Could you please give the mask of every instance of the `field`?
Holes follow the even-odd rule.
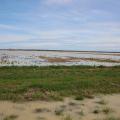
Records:
[[[105,67],[101,66],[97,67],[83,66],[73,66],[69,67],[61,66],[52,66],[50,67],[1,67],[0,70],[0,99],[5,100],[35,100],[42,99],[46,100],[55,99],[57,100],[62,99],[63,96],[67,96],[84,97],[84,96],[89,97],[93,96],[94,94],[101,93],[107,94],[107,93],[111,94],[112,93],[119,93],[120,91],[120,67]]]

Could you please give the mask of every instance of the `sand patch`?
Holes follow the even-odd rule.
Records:
[[[105,96],[101,95],[94,97],[96,98],[90,99],[85,99],[81,101],[78,101],[71,98],[65,98],[64,101],[57,102],[37,101],[28,102],[22,103],[15,103],[7,101],[0,101],[0,120],[4,120],[6,116],[17,116],[17,117],[13,119],[20,120],[64,120],[64,118],[68,118],[74,120],[96,120],[108,117],[109,116],[111,116],[120,117],[120,94],[110,95]],[[105,113],[104,111],[105,110],[109,113]]]

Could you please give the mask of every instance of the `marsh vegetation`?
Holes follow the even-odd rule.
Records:
[[[0,99],[3,100],[12,100],[16,101],[21,100],[42,100],[61,100],[65,96],[73,96],[76,98],[74,99],[82,100],[84,97],[89,98],[93,98],[95,94],[104,94],[119,93],[120,91],[120,67],[107,67],[99,66],[101,67],[80,66],[73,66],[69,67],[63,66],[53,66],[49,67],[1,67],[0,70]]]

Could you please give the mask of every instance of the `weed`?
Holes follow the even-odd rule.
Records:
[[[62,119],[65,120],[72,120],[71,116],[69,115],[64,118]]]
[[[58,108],[60,109],[56,109],[55,112],[56,115],[59,116],[63,114],[64,110],[63,108]]]
[[[114,111],[110,108],[108,107],[104,107],[106,108],[103,108],[102,112],[105,114],[108,114]]]
[[[98,109],[96,109],[92,112],[95,114],[99,114],[100,112],[100,110]]]
[[[37,108],[37,110],[36,108],[34,112],[36,113],[49,112],[51,111],[45,108]]]
[[[7,116],[3,119],[6,120],[14,120],[19,116],[15,115],[9,115],[11,116]]]
[[[84,100],[84,97],[82,96],[78,96],[74,99],[77,100]]]

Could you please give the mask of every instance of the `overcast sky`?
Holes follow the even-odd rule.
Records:
[[[0,0],[0,49],[7,48],[42,49],[53,49],[74,50],[89,50],[112,51],[120,51],[120,0]]]

